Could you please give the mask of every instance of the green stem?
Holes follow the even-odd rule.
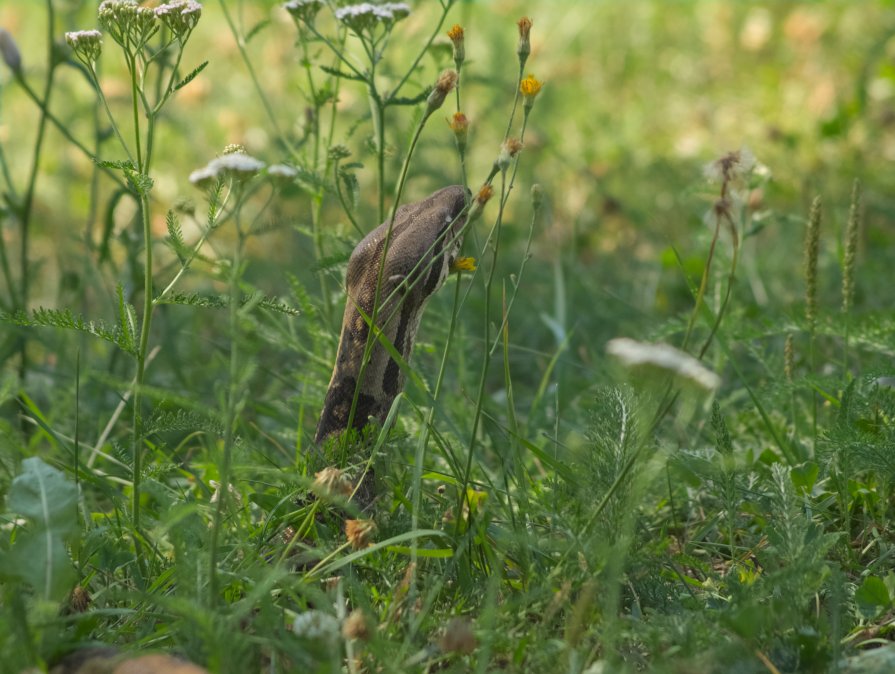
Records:
[[[28,308],[30,289],[30,272],[29,259],[30,237],[30,223],[33,210],[34,197],[47,121],[47,111],[53,86],[56,64],[54,53],[54,43],[55,13],[52,0],[47,0],[47,19],[48,69],[42,98],[41,113],[39,120],[30,173],[20,214],[20,241],[19,256],[21,278],[19,308],[25,312]],[[19,353],[20,357],[18,374],[19,382],[24,383],[28,367],[27,356],[27,340],[23,333],[19,340]]]
[[[491,353],[489,349],[484,354],[476,399],[476,406],[467,451],[467,458],[460,489],[456,513],[455,535],[459,535],[462,518],[463,504],[468,498],[468,486],[471,474],[472,463],[478,430],[483,410],[485,387],[491,359]],[[501,193],[497,218],[493,229],[494,233],[493,251],[490,268],[485,282],[484,297],[485,304],[484,311],[484,344],[488,345],[491,341],[491,291],[496,270],[500,246],[500,239],[504,209],[506,202],[507,188],[506,173],[501,171]]]
[[[234,442],[239,391],[238,352],[238,326],[240,297],[239,293],[243,250],[245,238],[240,222],[240,210],[242,197],[238,195],[237,210],[235,218],[237,234],[237,244],[234,254],[229,282],[229,328],[230,338],[229,383],[226,406],[223,454],[220,468],[218,496],[213,518],[209,572],[210,586],[209,607],[217,606],[219,589],[218,570],[219,545],[223,516],[228,501],[231,480],[232,450]]]

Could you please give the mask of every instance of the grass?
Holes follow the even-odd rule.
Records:
[[[895,597],[892,528],[895,442],[890,279],[892,244],[891,22],[885,3],[572,3],[419,3],[395,22],[289,14],[274,2],[208,1],[196,25],[110,15],[98,20],[95,3],[46,2],[0,8],[5,67],[0,80],[0,272],[0,493],[5,495],[0,542],[0,657],[11,672],[44,667],[68,651],[98,643],[179,653],[213,671],[882,672],[891,661]],[[457,182],[476,194],[463,249],[477,268],[454,273],[426,310],[405,388],[382,427],[315,446],[312,438],[337,347],[347,257],[363,233],[393,217],[397,206]],[[88,36],[63,40],[65,32],[96,27],[104,32],[101,55]],[[523,14],[533,18],[529,54],[516,23]],[[456,88],[441,75],[448,68],[460,72]]]

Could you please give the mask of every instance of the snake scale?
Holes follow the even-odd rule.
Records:
[[[361,429],[372,419],[383,422],[404,383],[404,375],[399,365],[378,340],[374,341],[366,367],[362,365],[369,335],[370,319],[374,314],[374,303],[379,302],[376,324],[406,362],[410,360],[412,348],[427,299],[443,284],[460,249],[468,191],[460,186],[448,186],[420,201],[400,206],[394,216],[369,233],[355,248],[349,260],[345,279],[346,302],[336,360],[314,439],[319,443],[350,428]],[[115,674],[207,674],[205,669],[168,655],[154,654],[132,657],[112,648],[91,648],[69,654],[50,671],[54,674],[92,674],[96,672]]]

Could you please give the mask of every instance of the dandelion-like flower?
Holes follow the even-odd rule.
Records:
[[[202,5],[194,0],[177,0],[160,5],[154,10],[155,14],[171,31],[178,39],[185,41],[197,24],[201,17]]]
[[[465,114],[458,111],[453,114],[452,118],[448,122],[451,129],[454,133],[458,148],[462,153],[465,149],[467,144],[469,121]]]
[[[442,72],[427,100],[427,108],[426,115],[430,114],[441,107],[448,94],[453,90],[457,83],[458,79],[458,74],[456,70],[449,69]]]
[[[520,81],[520,92],[523,97],[523,106],[526,112],[532,108],[535,99],[541,91],[543,84],[532,75],[530,74]]]
[[[344,497],[350,496],[353,490],[353,486],[344,471],[334,467],[327,467],[315,474],[315,480],[312,486],[313,491],[318,494],[324,496],[340,495]]]
[[[348,541],[355,550],[364,549],[370,545],[376,528],[375,523],[371,520],[358,520],[352,519],[345,522],[345,527],[346,537]]]
[[[521,17],[517,23],[519,31],[519,40],[517,48],[517,53],[520,63],[520,68],[523,68],[531,51],[530,42],[530,34],[532,26],[532,20],[527,17]]]
[[[0,56],[13,73],[17,74],[21,74],[21,54],[15,41],[12,36],[7,30],[0,28]]]
[[[324,4],[322,0],[291,0],[283,5],[284,9],[295,19],[305,23],[312,24],[317,15],[322,8]]]
[[[657,369],[689,381],[708,391],[716,389],[721,385],[721,379],[717,374],[705,367],[700,361],[686,353],[668,344],[645,343],[626,338],[616,338],[607,342],[606,351],[628,367],[641,367]]]
[[[158,30],[158,19],[153,9],[139,6],[135,0],[105,0],[99,5],[98,16],[101,25],[116,42],[130,52],[141,49],[145,44]]]
[[[474,198],[467,217],[467,222],[473,222],[481,215],[485,206],[493,195],[493,188],[489,183],[484,183],[477,193]]]
[[[453,47],[453,58],[458,70],[465,60],[465,35],[464,30],[459,24],[455,24],[448,32],[447,35],[451,40]]]
[[[338,641],[340,632],[340,625],[337,618],[327,613],[317,610],[309,610],[296,616],[292,625],[292,632],[298,637],[313,641],[323,641],[332,645]]]
[[[475,257],[457,257],[450,263],[450,272],[460,272],[462,271],[473,272],[477,269]]]
[[[390,27],[396,22],[408,16],[410,12],[409,4],[401,2],[395,3],[372,4],[367,2],[339,8],[335,13],[335,18],[358,34],[368,30],[373,30],[379,25]]]
[[[75,53],[79,59],[88,64],[95,62],[101,54],[102,50],[102,33],[98,30],[87,30],[68,32],[65,33],[65,40]]]

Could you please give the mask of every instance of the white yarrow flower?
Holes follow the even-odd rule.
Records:
[[[327,613],[317,610],[310,610],[296,616],[293,622],[292,631],[298,637],[314,641],[321,640],[331,643],[336,642],[340,636],[341,626],[337,618]]]
[[[77,55],[87,61],[94,61],[99,57],[102,51],[102,33],[98,30],[93,29],[89,30],[74,31],[65,33],[65,39],[67,43]]]
[[[269,176],[278,178],[289,179],[296,177],[298,175],[298,171],[294,168],[285,164],[273,164],[268,167],[267,172]]]
[[[721,383],[720,377],[714,372],[705,367],[700,361],[686,353],[668,344],[656,344],[640,342],[627,338],[616,338],[607,342],[606,351],[628,367],[637,367],[644,366],[656,368],[690,381],[702,388],[710,391],[718,388]]]

